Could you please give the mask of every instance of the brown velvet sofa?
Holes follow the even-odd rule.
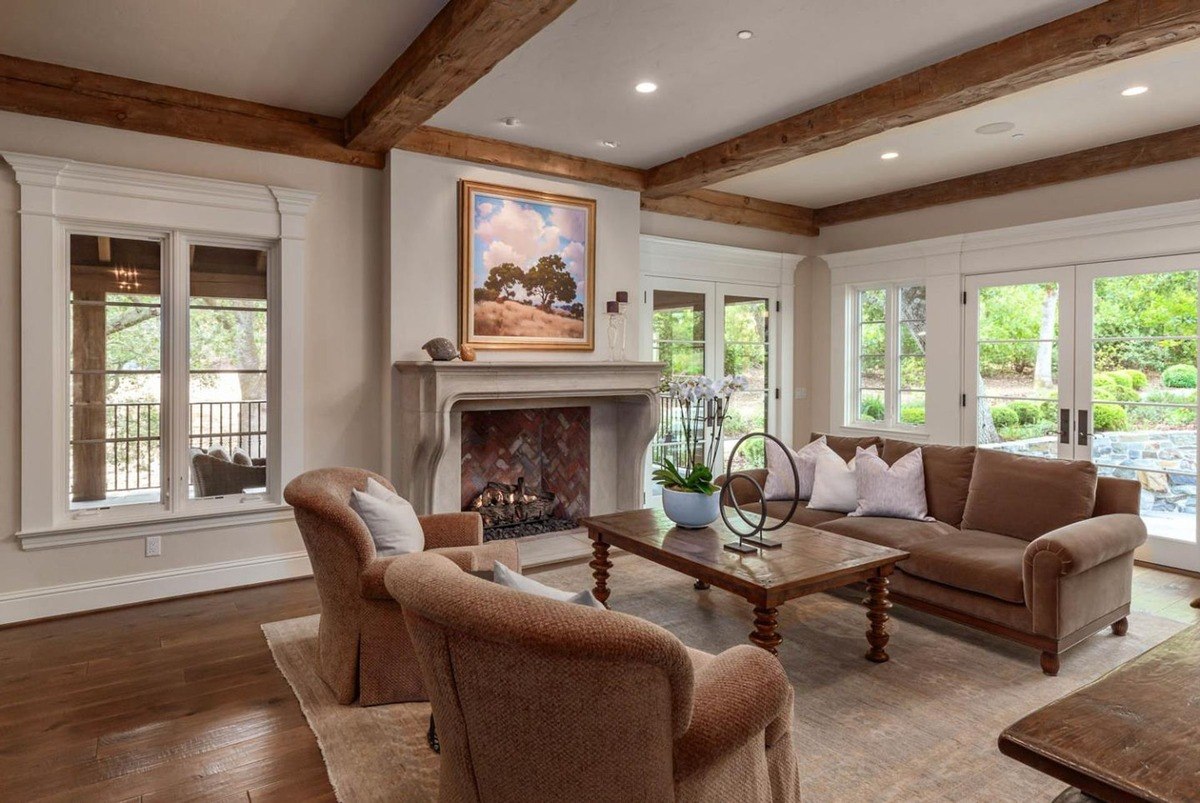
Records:
[[[1041,666],[1048,675],[1059,672],[1059,654],[1107,626],[1117,635],[1124,635],[1131,603],[1133,551],[1146,540],[1146,528],[1138,514],[1140,491],[1137,481],[1096,476],[1096,467],[1088,461],[1049,460],[972,447],[919,444],[875,437],[855,438],[826,436],[828,445],[847,461],[858,447],[875,446],[889,465],[918,446],[922,448],[930,522],[876,517],[857,517],[800,506],[791,521],[862,540],[908,551],[912,557],[899,563],[890,585],[892,600],[1041,649]],[[747,510],[761,510],[750,484],[738,482],[731,490]],[[766,513],[775,517],[786,516],[791,501],[766,501]],[[764,485],[766,470],[746,471]]]
[[[428,699],[400,608],[384,586],[384,573],[400,556],[379,557],[366,525],[349,504],[352,489],[364,490],[370,477],[392,490],[388,479],[360,468],[313,469],[296,477],[285,487],[284,498],[292,507],[311,562],[321,603],[317,672],[343,706],[356,700],[363,706]],[[424,533],[426,553],[439,553],[465,570],[489,570],[496,560],[519,572],[520,560],[516,543],[511,540],[483,542],[482,518],[476,512],[431,514],[418,517]]]
[[[664,628],[632,616],[544,598],[506,588],[468,574],[442,556],[428,553],[402,556],[388,568],[383,582],[401,607],[429,694],[441,748],[440,801],[768,801],[794,803],[800,801],[798,761],[792,738],[794,690],[778,660],[756,647],[742,644],[715,655],[687,648]]]

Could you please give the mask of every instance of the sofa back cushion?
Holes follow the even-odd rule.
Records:
[[[810,442],[822,437],[826,437],[826,444],[847,463],[855,457],[857,448],[868,449],[874,445],[877,449],[877,453],[881,450],[884,442],[882,438],[875,436],[864,437],[860,438],[830,435],[822,433],[811,433]]]
[[[990,449],[977,449],[961,529],[979,530],[1007,535],[1029,541],[1060,527],[1090,518],[1095,504],[1097,481],[1096,466],[1089,461],[1065,461],[1023,456]]]
[[[956,527],[961,526],[971,480],[976,450],[975,446],[954,446],[919,444],[905,441],[888,439],[884,441],[881,457],[890,465],[917,448],[922,448],[926,495],[929,516]]]

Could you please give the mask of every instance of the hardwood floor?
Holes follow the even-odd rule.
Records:
[[[313,801],[334,799],[315,740],[286,681],[276,669],[259,625],[319,611],[314,584],[303,580],[0,629],[0,801],[64,800],[115,801],[202,800]],[[1186,622],[1200,621],[1200,613],[1188,605],[1200,592],[1200,579],[1139,567],[1135,571],[1133,609]],[[1030,653],[1030,672],[1037,672],[1035,654]]]

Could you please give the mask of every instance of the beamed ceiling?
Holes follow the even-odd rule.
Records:
[[[652,4],[617,0],[262,0],[172,4],[149,0],[7,0],[0,32],[0,109],[377,168],[392,147],[641,191],[644,209],[811,236],[824,226],[1200,156],[1200,0],[920,0],[831,3],[820,0],[661,0]],[[1121,89],[1138,84],[1152,87],[1144,96],[1122,98]],[[987,136],[977,127],[1011,121],[1011,130]],[[648,79],[659,91],[638,95],[632,86]]]

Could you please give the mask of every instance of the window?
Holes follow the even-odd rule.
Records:
[[[925,423],[926,331],[926,302],[924,285],[897,283],[851,289],[852,314],[851,318],[852,368],[847,424],[882,428],[923,428]]]
[[[282,499],[282,483],[299,472],[303,461],[302,390],[302,281],[305,216],[315,196],[307,192],[92,165],[53,158],[4,153],[21,186],[22,378],[22,497],[20,543],[26,549],[279,520],[290,515]]]

